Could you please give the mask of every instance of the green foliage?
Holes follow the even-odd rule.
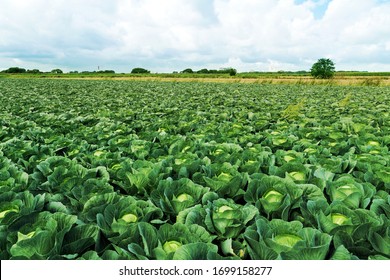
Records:
[[[190,68],[188,68],[184,70],[180,73],[190,73],[190,74],[195,72]]]
[[[1,79],[0,84],[0,212],[0,259],[102,259],[106,260],[253,259],[389,259],[390,198],[389,115],[390,92],[388,87],[358,87],[287,85],[262,85],[235,83],[189,83],[32,79]]]
[[[235,76],[237,74],[237,70],[232,68],[230,69],[229,70],[229,75],[231,76]]]
[[[54,69],[50,71],[52,72],[50,73],[57,74],[63,74],[63,71],[60,69]]]
[[[350,93],[348,93],[343,99],[338,102],[338,106],[342,108],[343,108],[347,107],[350,103],[352,98],[352,94]]]
[[[115,74],[115,71],[113,70],[100,70],[95,73],[108,74]]]
[[[196,72],[196,73],[201,74],[229,74],[231,76],[235,76],[237,74],[237,70],[233,68],[223,68],[218,70],[212,69],[208,69],[204,68],[206,69],[201,69],[197,71]]]
[[[27,70],[27,73],[36,74],[38,74],[43,73],[38,69],[33,69],[31,70]]]
[[[301,114],[305,104],[306,98],[302,99],[296,104],[292,104],[288,105],[286,109],[282,111],[282,117],[288,119],[294,119],[296,118]]]
[[[1,72],[8,73],[26,73],[26,69],[17,67],[11,67],[8,69]]]
[[[327,79],[331,78],[334,76],[335,70],[334,62],[332,60],[324,58],[320,58],[317,62],[313,64],[310,71],[312,76],[316,78]]]
[[[204,68],[205,69],[201,69],[197,71],[196,72],[196,73],[201,74],[209,74],[210,72],[208,69]]]
[[[298,221],[287,222],[282,220],[274,219],[270,221],[266,220],[263,218],[259,218],[256,223],[247,229],[244,235],[249,246],[248,247],[249,255],[254,259],[267,259],[272,260],[276,259],[291,260],[314,260],[325,259],[329,249],[332,238],[331,236],[313,228],[303,228],[303,224]]]
[[[133,74],[146,74],[150,73],[150,71],[146,69],[142,68],[133,68],[131,72]]]

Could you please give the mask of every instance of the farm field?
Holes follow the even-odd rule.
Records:
[[[332,79],[315,79],[309,74],[277,73],[240,73],[235,76],[230,76],[227,74],[191,74],[179,73],[171,74],[167,73],[141,74],[124,74],[117,73],[113,74],[91,73],[84,74],[80,73],[72,74],[74,73],[55,74],[51,73],[31,74],[26,73],[20,74],[12,74],[0,73],[0,79],[50,79],[93,80],[128,81],[169,82],[182,82],[233,83],[275,84],[278,85],[282,84],[312,85],[364,86],[390,86],[390,73],[386,72],[381,73],[369,72],[365,73],[353,72],[337,72]]]
[[[390,86],[282,85],[238,83],[220,83],[39,79],[1,79],[0,88],[0,259],[141,259],[176,260],[219,259],[315,260],[390,259]]]

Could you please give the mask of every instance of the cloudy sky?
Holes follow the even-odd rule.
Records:
[[[0,0],[0,70],[15,66],[48,71],[54,68],[60,68],[66,71],[83,70],[111,69],[120,72],[130,72],[133,67],[143,67],[155,72],[165,72],[180,71],[186,68],[197,70],[202,68],[217,69],[224,67],[235,67],[241,72],[250,71],[309,70],[312,64],[319,58],[325,57],[334,60],[337,70],[390,71],[390,0],[81,0]]]

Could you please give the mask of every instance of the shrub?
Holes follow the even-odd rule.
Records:
[[[334,75],[335,71],[335,67],[333,61],[329,59],[321,58],[315,63],[313,65],[311,69],[311,75],[316,78],[327,79],[332,78]]]
[[[133,68],[131,72],[133,74],[145,74],[150,73],[150,71],[146,69],[142,68]]]
[[[8,69],[3,71],[5,73],[25,73],[26,71],[26,69],[17,67],[12,67]]]

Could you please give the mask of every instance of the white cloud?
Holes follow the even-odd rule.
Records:
[[[212,0],[164,0],[111,0],[54,0],[50,1],[38,0],[2,0],[0,15],[0,68],[15,66],[15,59],[30,66],[51,67],[56,65],[65,69],[94,70],[98,65],[119,71],[129,71],[132,67],[143,66],[155,71],[173,71],[191,67],[195,69],[206,67],[236,67],[239,71],[258,70],[294,70],[309,69],[312,63],[321,57],[329,57],[335,61],[337,69],[346,69],[390,71],[389,47],[390,43],[390,1],[368,0],[307,0]]]

